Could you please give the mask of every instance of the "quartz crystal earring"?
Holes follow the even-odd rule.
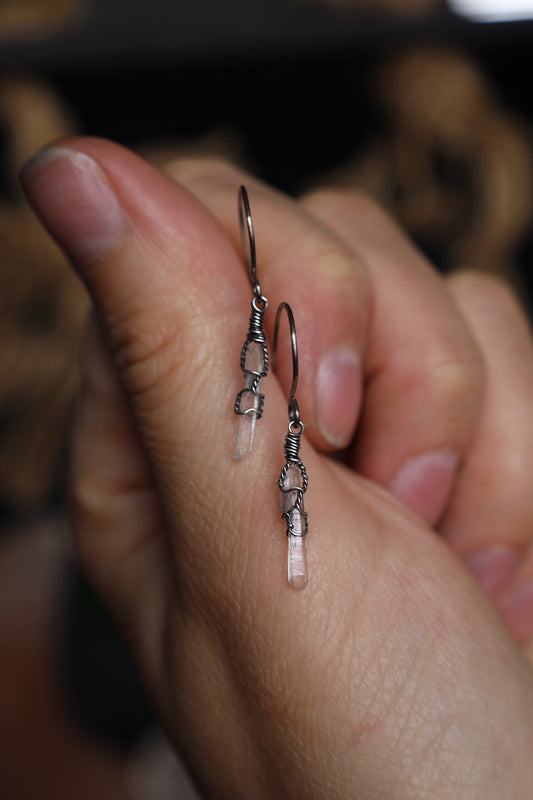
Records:
[[[255,240],[248,196],[245,187],[241,185],[239,193],[239,220],[244,256],[250,274],[253,292],[251,304],[252,309],[247,337],[242,348],[240,363],[244,380],[244,387],[237,395],[234,408],[235,412],[239,416],[234,453],[235,460],[241,461],[252,449],[254,441],[256,422],[263,414],[264,395],[260,393],[261,380],[267,375],[269,362],[266,340],[263,328],[263,317],[269,303],[262,294],[260,284],[257,277]]]
[[[305,538],[308,532],[307,515],[304,510],[304,494],[307,490],[308,482],[307,472],[299,457],[300,440],[304,430],[304,425],[300,419],[299,409],[295,394],[298,382],[298,352],[294,317],[290,305],[284,302],[278,306],[275,323],[273,346],[273,364],[275,364],[280,317],[284,308],[289,321],[292,355],[293,375],[288,404],[289,424],[284,446],[286,461],[277,483],[280,489],[280,506],[281,514],[287,525],[288,549],[288,582],[294,589],[303,590],[307,584],[308,580],[306,546]]]

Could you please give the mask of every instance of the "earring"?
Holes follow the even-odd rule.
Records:
[[[304,425],[300,419],[299,409],[295,394],[298,382],[298,351],[294,318],[291,307],[286,302],[282,302],[277,309],[274,332],[273,347],[273,368],[275,364],[280,317],[284,308],[289,321],[292,355],[293,375],[288,404],[289,424],[284,446],[286,461],[277,483],[280,489],[280,507],[282,518],[287,522],[288,552],[288,582],[294,589],[303,590],[308,582],[306,543],[305,538],[308,532],[307,515],[304,510],[304,495],[308,485],[308,478],[306,470],[299,457],[300,440],[304,430]]]
[[[268,353],[263,326],[263,317],[268,305],[268,300],[261,294],[261,287],[257,277],[255,241],[254,232],[248,197],[245,187],[241,185],[239,193],[239,220],[244,257],[250,274],[253,292],[252,305],[248,334],[242,349],[240,363],[244,380],[244,387],[237,395],[234,407],[235,413],[239,416],[234,453],[235,460],[240,461],[253,449],[256,422],[263,414],[264,395],[260,393],[261,380],[267,375],[269,363]]]

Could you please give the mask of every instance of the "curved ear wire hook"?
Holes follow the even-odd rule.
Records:
[[[289,324],[291,344],[293,374],[291,387],[289,395],[288,408],[290,424],[288,429],[292,432],[296,432],[292,429],[299,425],[299,433],[303,431],[303,424],[300,420],[300,414],[298,404],[295,396],[298,383],[299,372],[298,359],[298,351],[295,322],[292,310],[288,303],[282,302],[278,307],[275,320],[272,354],[272,362],[273,368],[275,368],[280,319],[283,310],[286,311]]]
[[[257,278],[257,272],[255,238],[250,207],[247,191],[245,187],[241,185],[239,192],[239,217],[241,237],[243,250],[247,266],[249,270],[254,294],[256,298],[261,299],[261,289],[260,284]]]

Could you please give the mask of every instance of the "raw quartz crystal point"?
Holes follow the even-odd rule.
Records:
[[[243,367],[244,385],[240,396],[237,431],[234,452],[234,456],[237,461],[241,460],[253,449],[256,422],[261,413],[261,400],[260,389],[261,379],[256,373],[265,374],[265,357],[262,343],[247,340]],[[254,392],[253,386],[256,380]]]
[[[303,478],[301,470],[297,463],[289,464],[284,477],[281,481],[280,504],[281,515],[287,520],[288,552],[288,582],[292,588],[300,590],[304,589],[308,581],[308,576],[306,546],[307,516],[304,511],[304,505],[302,496],[299,510],[296,506],[299,493],[296,489],[303,489]]]

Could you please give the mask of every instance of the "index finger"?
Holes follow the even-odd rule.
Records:
[[[298,400],[309,438],[317,448],[324,450],[344,448],[352,441],[361,406],[363,375],[362,365],[366,354],[370,312],[369,282],[365,266],[352,250],[331,230],[293,200],[228,163],[205,159],[171,161],[166,170],[198,198],[215,216],[236,246],[240,248],[239,232],[235,222],[235,196],[239,186],[244,183],[248,190],[255,229],[257,269],[263,293],[269,298],[272,312],[265,317],[265,324],[272,340],[275,309],[284,300],[292,305],[297,322],[300,369]],[[278,363],[282,384],[288,393],[291,382],[291,361],[288,347],[281,347]]]

